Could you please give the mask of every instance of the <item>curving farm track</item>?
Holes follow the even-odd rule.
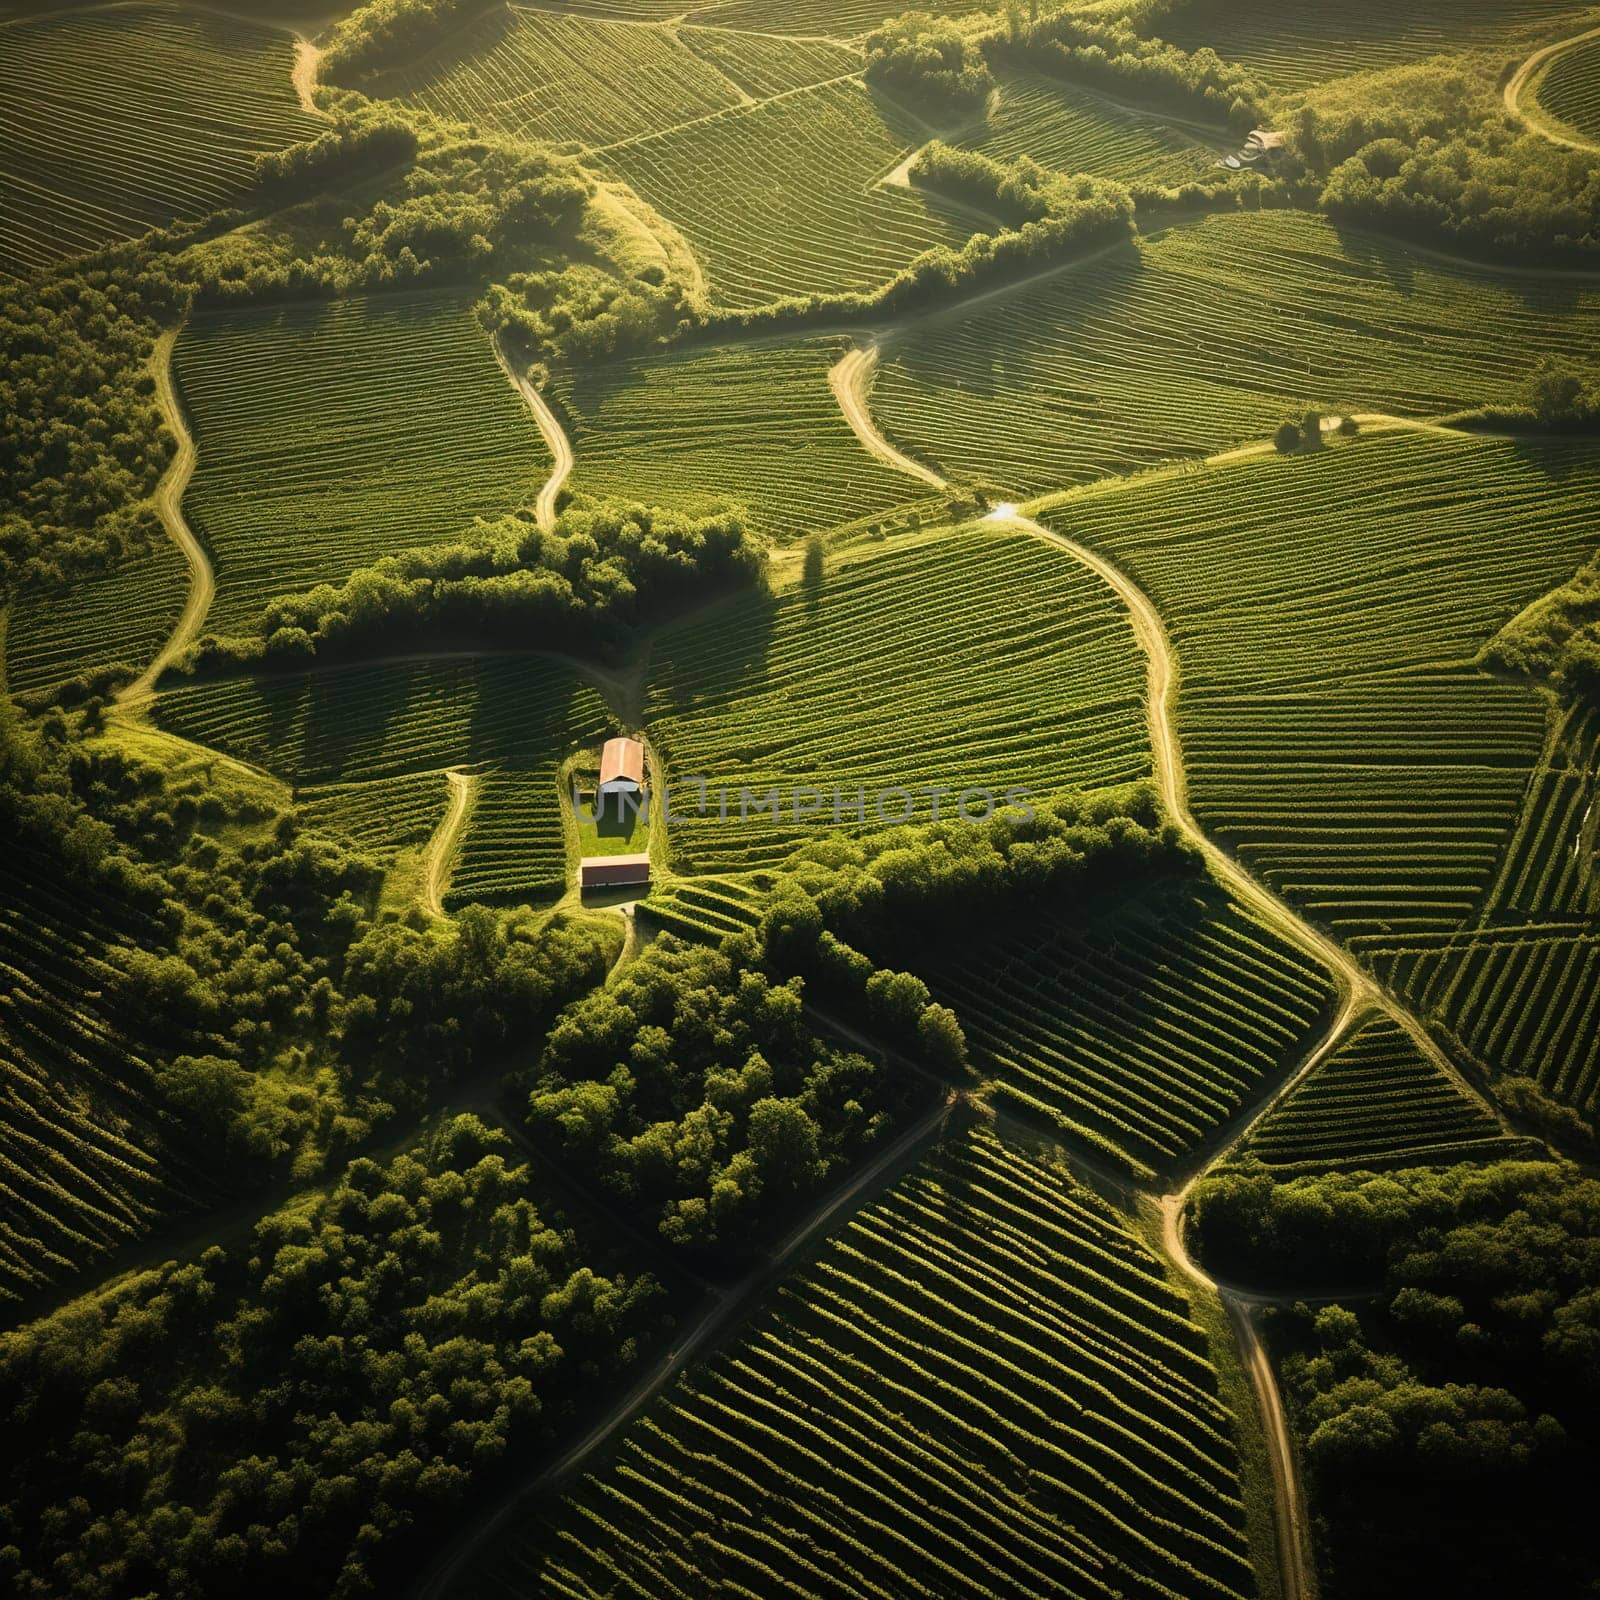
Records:
[[[1600,151],[1600,145],[1544,112],[1538,105],[1536,95],[1531,93],[1544,70],[1556,57],[1579,45],[1600,37],[1599,26],[1543,47],[1532,54],[1518,65],[1507,80],[1503,90],[1503,101],[1507,113],[1530,130],[1563,147],[1584,152]]]
[[[157,399],[165,422],[177,441],[177,450],[153,496],[152,504],[170,538],[184,556],[190,571],[189,591],[181,617],[168,639],[140,676],[117,692],[115,701],[124,707],[149,698],[161,673],[197,639],[215,594],[215,575],[209,556],[183,514],[181,503],[196,463],[196,449],[177,397],[172,371],[172,354],[179,330],[172,330],[159,336],[150,363]]]
[[[1136,639],[1148,662],[1147,712],[1156,782],[1168,814],[1202,854],[1211,872],[1273,929],[1321,962],[1333,974],[1339,999],[1338,1011],[1320,1040],[1287,1077],[1230,1130],[1223,1146],[1205,1158],[1180,1187],[1158,1197],[1163,1248],[1176,1271],[1217,1295],[1228,1315],[1260,1412],[1272,1473],[1284,1600],[1306,1600],[1315,1593],[1307,1540],[1307,1519],[1279,1388],[1251,1316],[1252,1307],[1300,1297],[1260,1295],[1217,1281],[1189,1256],[1182,1234],[1182,1212],[1191,1189],[1248,1135],[1250,1129],[1338,1047],[1357,1021],[1373,1012],[1387,1016],[1404,1029],[1428,1058],[1457,1083],[1461,1077],[1414,1016],[1381,988],[1342,947],[1297,914],[1205,834],[1189,809],[1185,769],[1175,719],[1178,666],[1165,625],[1155,606],[1133,580],[1103,556],[1007,504],[988,514],[1054,546],[1099,576],[1126,606]],[[870,413],[867,394],[879,347],[874,343],[849,353],[830,373],[830,382],[846,419],[861,444],[879,460],[934,487],[947,488],[946,480],[931,468],[904,455],[879,431]],[[1438,424],[1364,412],[1356,417],[1365,427],[1451,433]],[[1273,446],[1264,440],[1209,457],[1205,465],[1214,467],[1272,455]],[[1149,475],[1087,485],[1073,496],[1109,493],[1149,479]],[[1173,467],[1174,471],[1191,470],[1192,462]]]

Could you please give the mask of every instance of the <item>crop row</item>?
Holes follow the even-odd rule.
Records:
[[[676,863],[702,871],[740,871],[774,864],[821,827],[864,825],[846,810],[862,791],[868,829],[901,820],[910,802],[923,822],[932,816],[928,786],[943,789],[946,815],[965,789],[986,788],[996,800],[1014,786],[1041,798],[1069,789],[1132,781],[1149,773],[1148,739],[1140,707],[1144,671],[1124,613],[1103,583],[1041,542],[993,523],[858,546],[814,580],[793,581],[774,596],[750,595],[659,639],[653,654],[647,718],[675,789],[674,812],[690,812],[698,799],[689,779],[708,781],[708,815],[691,815],[672,829]],[[780,814],[739,814],[742,789],[757,801],[777,789]],[[796,791],[806,785],[825,792],[811,814],[795,819]],[[720,816],[719,790],[728,793],[729,819]]]
[[[686,26],[676,31],[682,43],[723,72],[749,96],[761,99],[822,83],[860,70],[864,63],[860,51],[817,37],[783,38],[765,33],[736,31],[720,27]]]
[[[1569,923],[1533,924],[1518,928],[1471,929],[1450,934],[1389,937],[1375,935],[1357,946],[1373,970],[1427,1014],[1438,1015],[1476,1057],[1500,1071],[1533,1077],[1556,1097],[1591,1114],[1600,1104],[1600,938]]]
[[[919,125],[872,95],[858,81],[846,80],[723,113],[692,125],[610,150],[600,160],[681,229],[705,264],[713,299],[731,305],[757,305],[784,295],[870,290],[932,245],[964,243],[973,225],[937,201],[908,189],[874,187],[927,134]]]
[[[654,892],[640,906],[641,913],[667,930],[687,937],[717,940],[728,934],[754,926],[761,913],[759,879],[701,877],[673,882],[669,887]]]
[[[753,528],[782,542],[886,511],[907,501],[916,491],[906,478],[864,451],[846,423],[828,387],[828,370],[848,348],[841,338],[811,338],[788,344],[697,349],[603,363],[560,374],[553,387],[568,419],[576,456],[573,488],[688,509],[714,499],[746,506]]]
[[[959,480],[986,479],[1014,492],[1042,491],[1183,456],[1199,456],[1270,433],[1286,415],[1312,405],[1426,415],[1521,396],[1531,361],[1548,352],[1579,359],[1600,340],[1600,291],[1551,280],[1510,279],[1487,270],[1420,261],[1400,246],[1373,239],[1343,241],[1331,224],[1298,212],[1213,216],[1116,249],[973,311],[954,309],[902,330],[886,348],[871,398],[875,417],[896,445]]]
[[[1503,1135],[1488,1108],[1423,1056],[1409,1036],[1390,1019],[1372,1021],[1344,1043],[1253,1129],[1244,1153],[1273,1166],[1312,1170],[1410,1165],[1500,1157],[1519,1147]]]
[[[292,52],[288,39],[242,19],[187,13],[176,8],[137,5],[57,14],[7,25],[0,57],[0,278],[23,276],[114,239],[127,238],[176,219],[201,216],[228,203],[248,184],[256,155],[313,135],[319,125],[299,108],[291,83]]]
[[[1217,1399],[1202,1336],[1146,1251],[1111,1213],[1069,1180],[980,1131],[950,1143],[838,1234],[734,1347],[683,1381],[627,1432],[614,1465],[592,1476],[503,1556],[484,1591],[663,1597],[721,1592],[802,1597],[926,1592],[984,1596],[1224,1596],[1252,1592],[1229,1417]]]
[[[559,785],[554,763],[547,762],[531,769],[489,771],[480,776],[465,833],[451,871],[446,908],[452,910],[468,902],[535,899],[561,892],[566,883],[567,871]]]
[[[1485,906],[1485,915],[1500,921],[1523,916],[1541,921],[1559,917],[1592,918],[1600,911],[1600,814],[1595,807],[1600,780],[1600,712],[1576,707],[1552,710],[1551,742],[1530,780],[1519,819]]]
[[[300,790],[295,805],[308,826],[337,836],[387,865],[401,849],[423,843],[433,834],[445,814],[448,796],[446,780],[434,770],[354,782],[338,782]]]
[[[1233,902],[1210,892],[1145,904],[1133,900],[1082,926],[1076,920],[1032,926],[925,974],[932,986],[959,1014],[981,1068],[995,1079],[998,1098],[1111,1156],[1143,1177],[1173,1163],[1233,1116],[1261,1082],[1285,1070],[1305,1049],[1332,995],[1323,973]]]
[[[352,569],[408,547],[467,535],[476,516],[502,513],[531,498],[548,469],[548,454],[527,411],[497,366],[487,338],[460,297],[432,294],[342,301],[195,318],[177,342],[174,369],[198,445],[198,465],[183,508],[217,565],[218,594],[208,626],[218,634],[249,628],[265,601],[277,595],[343,579]]]

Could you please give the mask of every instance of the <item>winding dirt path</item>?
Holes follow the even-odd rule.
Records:
[[[1563,147],[1588,153],[1600,150],[1600,144],[1586,138],[1577,130],[1551,116],[1538,106],[1536,96],[1528,94],[1546,66],[1559,55],[1576,46],[1600,37],[1600,26],[1538,49],[1517,67],[1504,85],[1503,100],[1507,113],[1531,131]]]
[[[115,703],[127,707],[149,698],[161,673],[197,639],[215,595],[215,574],[208,555],[182,513],[181,503],[196,463],[196,448],[177,396],[172,373],[172,353],[180,330],[173,330],[159,336],[150,362],[157,400],[165,422],[177,440],[178,449],[156,489],[151,502],[168,535],[184,556],[190,571],[189,593],[180,619],[159,652],[138,678],[115,693]]]
[[[477,795],[479,781],[476,775],[458,767],[445,770],[445,775],[449,788],[449,803],[445,816],[428,843],[420,901],[425,911],[438,919],[446,916],[443,900],[457,846]]]
[[[291,80],[302,110],[308,115],[325,118],[327,114],[320,110],[315,101],[316,81],[322,50],[309,39],[297,32],[294,36],[295,57]]]
[[[772,1251],[763,1264],[732,1288],[713,1292],[703,1310],[657,1363],[557,1460],[517,1488],[475,1528],[447,1551],[414,1589],[416,1600],[444,1600],[466,1567],[546,1493],[561,1483],[600,1450],[721,1334],[739,1321],[790,1261],[807,1250],[830,1227],[841,1212],[879,1188],[900,1164],[940,1134],[958,1098],[952,1090],[843,1186],[823,1198]]]
[[[1183,1208],[1193,1186],[1247,1136],[1251,1128],[1336,1049],[1357,1022],[1371,1014],[1384,1014],[1402,1027],[1428,1058],[1458,1084],[1461,1077],[1411,1013],[1385,992],[1340,945],[1298,915],[1205,834],[1191,812],[1175,713],[1179,668],[1161,615],[1133,579],[1099,553],[1008,505],[1000,505],[985,519],[1013,526],[1063,551],[1102,579],[1126,606],[1137,642],[1148,661],[1147,714],[1156,783],[1169,816],[1201,853],[1212,874],[1267,925],[1326,966],[1335,981],[1339,1009],[1321,1038],[1286,1079],[1274,1088],[1177,1190],[1158,1196],[1164,1250],[1177,1272],[1217,1296],[1228,1315],[1259,1410],[1269,1453],[1284,1600],[1308,1600],[1315,1592],[1307,1536],[1308,1522],[1280,1392],[1251,1315],[1253,1307],[1281,1300],[1216,1281],[1188,1254],[1182,1231]],[[878,349],[875,342],[850,353],[830,371],[830,384],[855,435],[877,459],[938,489],[949,487],[942,475],[898,451],[877,429],[866,400]],[[1187,461],[1149,473],[1091,484],[1048,500],[1053,505],[1148,483],[1152,478],[1194,471]],[[1465,436],[1435,423],[1366,412],[1356,416],[1363,426]],[[1273,455],[1273,445],[1265,440],[1221,452],[1203,463],[1210,469]]]
[[[542,394],[526,376],[518,372],[499,342],[495,339],[494,348],[496,359],[507,378],[527,405],[552,456],[552,468],[537,496],[535,511],[537,525],[548,533],[555,528],[557,498],[574,464],[573,450],[564,429]]]

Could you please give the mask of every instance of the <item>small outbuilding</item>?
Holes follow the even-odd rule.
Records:
[[[645,755],[643,746],[639,741],[625,737],[616,737],[606,741],[602,749],[598,793],[602,802],[609,796],[636,796],[643,790],[645,775]]]
[[[650,880],[650,859],[648,854],[638,854],[582,857],[580,861],[580,889],[628,886],[648,887]]]

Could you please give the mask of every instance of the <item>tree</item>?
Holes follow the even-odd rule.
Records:
[[[1593,419],[1600,407],[1600,401],[1587,374],[1569,362],[1555,356],[1545,356],[1535,369],[1529,384],[1529,401],[1540,423],[1548,427],[1562,427]]]
[[[966,1072],[969,1068],[967,1044],[962,1027],[954,1011],[941,1004],[933,1003],[924,1008],[917,1024],[917,1038],[925,1055],[936,1069],[951,1074]]]
[[[823,1175],[818,1126],[799,1099],[769,1097],[756,1103],[751,1109],[748,1126],[748,1148],[763,1185],[785,1193],[803,1192],[815,1186]]]
[[[1279,426],[1274,436],[1274,447],[1281,453],[1291,453],[1299,448],[1301,442],[1301,431],[1299,425],[1292,421],[1286,421]]]

